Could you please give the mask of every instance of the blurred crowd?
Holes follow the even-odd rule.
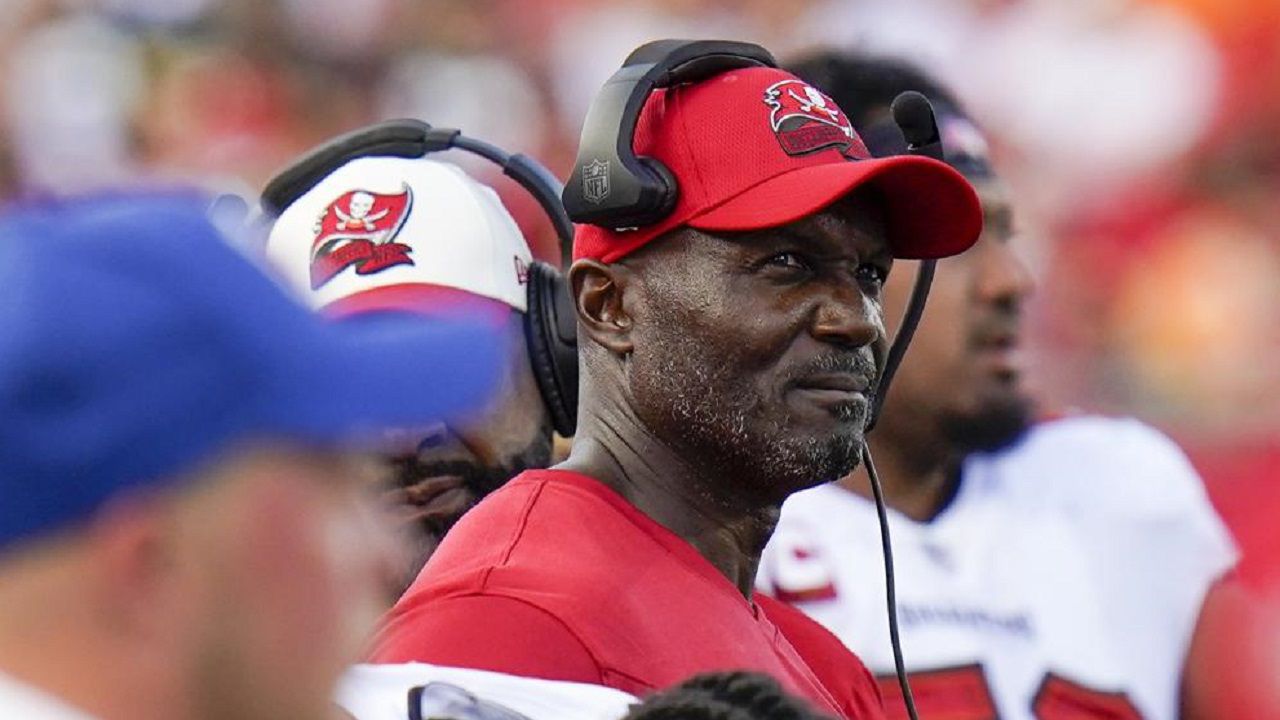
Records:
[[[1271,542],[1252,510],[1280,494],[1270,481],[1280,467],[1280,375],[1272,362],[1280,348],[1280,202],[1280,3],[1268,0],[248,0],[2,0],[0,16],[0,197],[22,197],[115,184],[186,181],[251,197],[286,160],[329,136],[379,118],[413,116],[534,156],[565,176],[590,97],[631,47],[656,37],[723,37],[761,42],[781,57],[819,45],[869,48],[889,55],[908,54],[956,88],[995,141],[995,159],[1018,197],[1020,246],[1037,272],[1035,385],[1054,407],[1137,414],[1168,431],[1189,449],[1225,516],[1246,547]],[[535,255],[555,260],[560,251],[533,202],[486,168],[458,160],[496,187],[533,239]]]

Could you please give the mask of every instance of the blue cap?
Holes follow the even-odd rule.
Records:
[[[379,430],[431,422],[480,406],[491,392],[506,342],[491,323],[380,315],[341,323],[326,322],[285,295],[284,291],[223,239],[204,216],[203,202],[194,197],[150,195],[101,197],[17,209],[0,216],[0,545],[88,517],[106,500],[124,489],[162,486],[233,445],[252,440],[294,440],[327,445],[374,438]]]

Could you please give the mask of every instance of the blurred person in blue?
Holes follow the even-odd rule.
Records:
[[[550,465],[554,431],[571,436],[576,421],[577,361],[572,306],[554,267],[534,260],[528,242],[496,192],[454,164],[424,157],[390,155],[379,139],[389,132],[412,135],[428,132],[426,125],[412,121],[391,121],[362,128],[321,145],[278,174],[263,192],[263,207],[273,218],[265,249],[266,259],[293,294],[324,317],[339,322],[392,314],[428,320],[465,306],[475,322],[493,325],[504,341],[499,386],[488,404],[476,406],[469,417],[428,427],[398,429],[382,460],[390,469],[390,495],[400,507],[416,549],[390,589],[393,601],[411,583],[441,539],[468,509],[522,471]],[[559,190],[530,175],[526,187],[561,215]],[[572,226],[564,216],[556,227],[567,234]]]
[[[124,194],[15,208],[0,218],[0,714],[3,718],[137,720],[324,718],[337,711],[330,699],[342,667],[355,658],[382,605],[380,576],[396,563],[396,547],[369,495],[362,449],[386,427],[428,422],[483,402],[497,374],[502,342],[484,327],[468,322],[403,323],[393,318],[339,325],[324,323],[288,297],[214,230],[195,197]]]
[[[1202,612],[1230,597],[1230,586],[1219,583],[1236,562],[1235,547],[1186,457],[1170,439],[1135,419],[1079,415],[1043,417],[1025,383],[1024,305],[1032,288],[1030,273],[1015,251],[1016,221],[1009,193],[992,167],[984,138],[950,92],[920,70],[899,61],[822,52],[798,62],[793,70],[840,102],[876,156],[905,153],[906,143],[891,117],[890,104],[904,90],[920,90],[934,103],[946,159],[978,188],[985,215],[984,233],[971,250],[939,261],[929,303],[870,441],[883,482],[895,552],[902,645],[921,716],[1055,720],[1068,717],[1133,718],[1214,717],[1202,699],[1216,669],[1200,661],[1203,638],[1196,638]],[[866,660],[887,696],[899,694],[888,644],[879,532],[869,479],[860,470],[839,481],[790,497],[761,564],[759,586],[817,619]],[[900,318],[911,291],[911,272],[895,272],[885,286],[885,317]]]

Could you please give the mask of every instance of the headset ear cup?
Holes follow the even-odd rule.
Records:
[[[545,263],[533,262],[529,270],[527,310],[525,316],[525,334],[532,369],[543,400],[549,411],[556,431],[563,436],[570,437],[576,430],[578,395],[578,359],[576,335],[576,312],[565,281],[558,271]]]
[[[679,197],[679,185],[674,175],[665,164],[655,158],[643,156],[636,158],[645,166],[661,189],[658,197],[658,201],[647,215],[646,223],[658,223],[672,213]]]

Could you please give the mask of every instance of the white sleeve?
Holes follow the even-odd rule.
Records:
[[[1233,539],[1209,499],[1202,480],[1182,450],[1170,439],[1154,429],[1136,421],[1130,421],[1122,433],[1134,465],[1129,471],[1142,474],[1145,486],[1132,501],[1150,500],[1158,512],[1139,513],[1130,538],[1135,552],[1125,572],[1131,572],[1135,581],[1143,584],[1149,597],[1154,589],[1168,601],[1170,641],[1176,643],[1176,657],[1185,658],[1203,602],[1210,588],[1238,562],[1238,551]],[[1140,616],[1144,609],[1135,606],[1133,613]],[[1149,493],[1162,496],[1154,499]]]
[[[1081,417],[1048,422],[1034,430],[1024,443],[998,460],[1002,480],[1027,506],[1053,506],[1073,523],[1096,563],[1107,620],[1115,637],[1126,639],[1121,648],[1129,665],[1169,679],[1163,695],[1170,701],[1176,698],[1177,684],[1204,598],[1211,586],[1236,564],[1238,553],[1230,534],[1210,503],[1201,479],[1177,444],[1154,428],[1132,419]]]

